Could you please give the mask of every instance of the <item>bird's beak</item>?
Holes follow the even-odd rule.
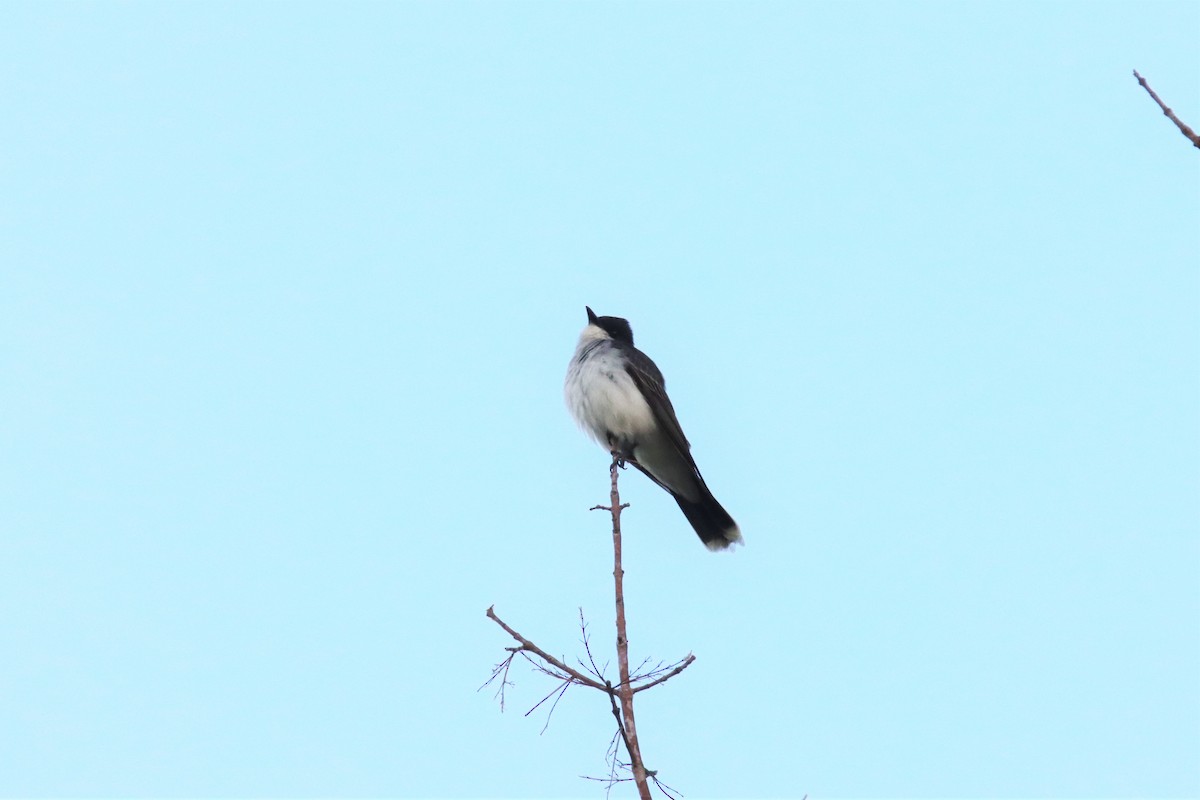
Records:
[[[585,306],[587,312],[589,323],[595,323],[598,318],[591,308]]]

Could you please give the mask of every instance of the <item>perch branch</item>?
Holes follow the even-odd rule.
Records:
[[[608,760],[612,768],[607,781],[609,790],[617,783],[631,780],[637,785],[639,800],[651,800],[651,781],[668,798],[674,798],[672,789],[659,781],[656,772],[645,768],[637,735],[633,703],[633,694],[660,684],[679,674],[696,660],[690,652],[684,659],[669,665],[660,662],[648,669],[649,657],[639,664],[635,674],[631,676],[624,598],[620,515],[628,505],[620,502],[618,487],[619,469],[626,465],[620,453],[614,452],[610,472],[610,506],[596,506],[591,510],[605,510],[611,513],[614,554],[614,577],[619,683],[615,686],[605,676],[607,665],[600,667],[592,653],[587,625],[580,608],[580,629],[587,662],[577,658],[580,669],[573,668],[562,660],[551,655],[499,618],[491,606],[485,614],[517,642],[518,646],[505,648],[509,656],[495,667],[484,687],[499,679],[497,693],[503,710],[506,687],[512,685],[507,677],[513,660],[518,654],[537,670],[561,682],[528,711],[525,716],[552,700],[546,722],[547,726],[559,701],[571,685],[576,684],[596,689],[608,695],[617,730],[610,743]],[[618,740],[623,744],[629,757],[629,764],[618,758]],[[617,769],[628,770],[632,778],[617,778]]]
[[[617,690],[621,703],[621,714],[618,718],[618,724],[623,719],[622,733],[631,762],[630,766],[641,800],[651,800],[646,770],[641,756],[634,715],[633,694],[630,678],[623,584],[622,551],[620,517],[623,507],[620,502],[618,487],[619,468],[622,458],[614,451],[611,467],[610,510],[613,522],[614,572],[618,663],[620,682]],[[614,716],[616,716],[616,704],[614,699]]]

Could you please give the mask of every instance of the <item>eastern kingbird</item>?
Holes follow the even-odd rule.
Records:
[[[665,380],[654,362],[634,346],[631,326],[622,318],[596,315],[587,307],[588,325],[583,329],[565,379],[565,397],[568,408],[578,424],[603,447],[634,466],[671,494],[705,545],[714,551],[743,541],[738,526],[709,491],[690,453],[690,447],[665,390]]]

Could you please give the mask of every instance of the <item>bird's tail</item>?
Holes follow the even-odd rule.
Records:
[[[703,542],[709,549],[714,551],[724,549],[735,543],[742,543],[742,536],[736,523],[701,481],[700,483],[701,495],[698,501],[691,501],[681,495],[671,492],[674,498],[685,516]]]

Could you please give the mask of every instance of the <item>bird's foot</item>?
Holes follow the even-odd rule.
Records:
[[[631,461],[633,460],[631,456],[619,450],[612,450],[610,452],[613,457],[613,466],[621,468],[623,470],[627,468],[627,461]]]

